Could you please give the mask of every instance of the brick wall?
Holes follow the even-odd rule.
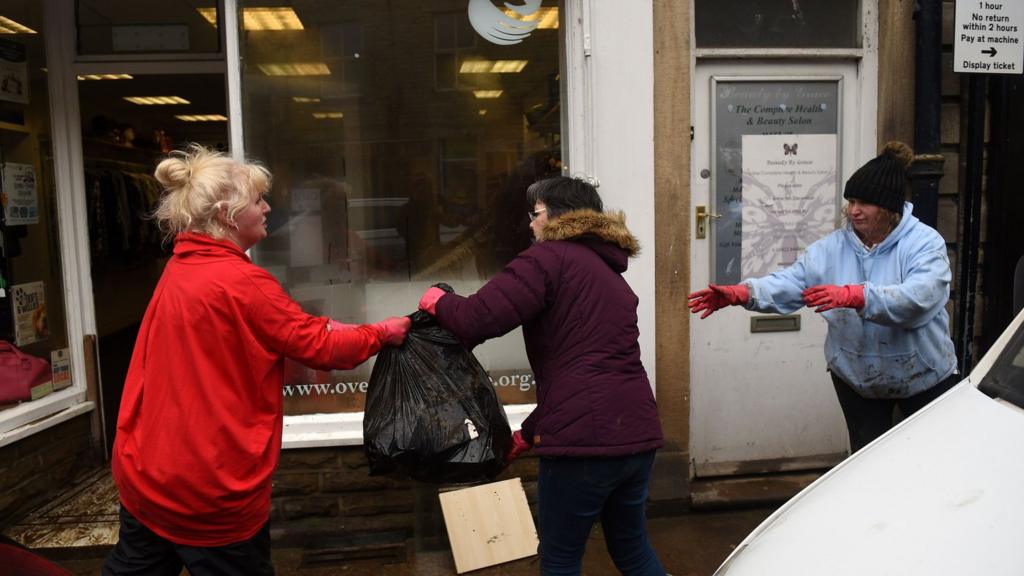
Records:
[[[90,448],[90,417],[87,413],[9,445],[0,448],[0,527],[8,526],[50,499],[54,492],[66,486],[80,469],[95,466]]]
[[[272,537],[276,546],[299,546],[313,549],[319,544],[346,538],[355,539],[371,534],[390,534],[413,540],[419,549],[440,549],[448,545],[438,498],[439,491],[450,488],[417,482],[369,475],[368,464],[361,447],[345,447],[293,449],[283,451],[278,469],[274,476],[271,519]],[[523,457],[502,473],[496,480],[518,477],[522,479],[530,506],[535,506],[536,496],[537,458]]]

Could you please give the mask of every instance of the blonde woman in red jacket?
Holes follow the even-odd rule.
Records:
[[[266,216],[270,209],[263,196],[269,189],[270,174],[258,165],[239,162],[196,145],[159,163],[154,176],[166,189],[155,215],[162,228],[174,238],[174,253],[165,269],[144,316],[125,383],[113,453],[113,473],[121,501],[120,538],[102,570],[104,575],[139,574],[178,575],[184,565],[193,576],[219,574],[271,575],[269,521],[272,474],[278,462],[282,437],[284,360],[289,358],[318,369],[349,369],[367,360],[386,345],[401,345],[409,326],[408,318],[390,318],[374,325],[344,326],[303,312],[271,275],[251,262],[245,252],[267,236]]]

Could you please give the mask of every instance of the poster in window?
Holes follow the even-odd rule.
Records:
[[[764,276],[794,263],[810,244],[831,232],[835,227],[837,187],[836,170],[836,148],[837,138],[835,134],[793,134],[789,135],[742,135],[742,193],[741,274],[744,278]]]
[[[34,167],[29,164],[12,163],[8,162],[3,165],[3,175],[2,188],[0,188],[0,203],[4,207],[6,225],[10,226],[14,225],[37,224],[39,217],[39,209],[36,188],[37,182]]]
[[[49,338],[45,299],[45,287],[43,281],[14,285],[11,290],[14,309],[16,345],[21,346]]]
[[[71,376],[71,360],[69,348],[62,348],[51,351],[52,385],[54,392],[71,386],[73,382]]]
[[[29,86],[27,62],[25,45],[9,40],[0,38],[0,100],[11,101],[26,104],[28,103],[28,90]]]

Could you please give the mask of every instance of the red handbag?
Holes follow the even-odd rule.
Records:
[[[52,377],[50,365],[46,360],[24,353],[9,342],[0,340],[0,404],[31,400],[31,388],[49,381]]]

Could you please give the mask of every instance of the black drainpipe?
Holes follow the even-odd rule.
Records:
[[[959,268],[957,318],[958,345],[960,356],[960,373],[967,376],[972,365],[973,332],[981,221],[981,200],[987,78],[981,74],[970,74],[969,79],[965,189],[962,195],[961,224],[961,247],[958,257]]]
[[[933,227],[937,225],[939,181],[943,175],[943,157],[940,153],[940,140],[942,28],[942,0],[917,0],[914,5],[914,16],[916,32],[915,55],[915,86],[914,149],[916,154],[910,171],[912,198],[914,213],[921,221]]]

